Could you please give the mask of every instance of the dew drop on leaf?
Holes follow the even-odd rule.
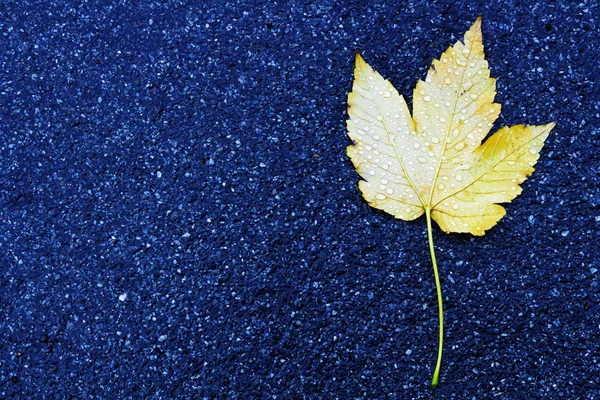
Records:
[[[454,147],[457,151],[461,151],[465,146],[465,143],[464,142],[461,142],[457,143]]]

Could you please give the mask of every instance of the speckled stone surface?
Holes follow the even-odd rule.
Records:
[[[600,230],[600,118],[598,53],[600,8],[597,1],[216,1],[6,2],[0,7],[0,398],[47,399],[219,398],[244,399],[600,399],[600,268],[598,243]],[[355,50],[408,97],[435,57],[461,37],[480,13],[483,17],[484,45],[504,111],[495,126],[558,122],[522,195],[507,206],[507,216],[483,238],[434,231],[446,308],[446,343],[441,387],[428,387],[435,359],[437,336],[437,306],[423,218],[407,224],[369,207],[357,189],[358,177],[345,153],[346,96],[351,87]]]

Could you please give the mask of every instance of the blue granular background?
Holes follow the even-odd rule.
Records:
[[[0,399],[594,399],[600,398],[600,301],[599,276],[600,190],[599,3],[595,1],[136,1],[2,1],[0,11]],[[367,206],[357,187],[358,177],[346,155],[346,96],[351,88],[355,50],[411,100],[414,83],[424,77],[432,59],[458,40],[481,13],[485,46],[503,112],[495,126],[558,122],[522,195],[507,206],[507,216],[482,238],[433,229],[446,307],[446,342],[441,386],[429,388],[437,347],[437,305],[423,217],[408,224]]]

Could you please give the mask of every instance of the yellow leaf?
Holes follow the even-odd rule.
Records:
[[[531,174],[545,140],[554,124],[535,126],[520,125],[502,128],[482,143],[500,113],[500,105],[493,102],[496,92],[495,78],[491,78],[482,43],[481,18],[478,18],[464,37],[464,43],[459,41],[434,60],[424,81],[418,81],[413,93],[412,116],[404,99],[391,84],[375,71],[357,53],[352,92],[348,95],[348,135],[354,141],[346,150],[362,179],[359,183],[359,188],[370,205],[403,220],[409,221],[426,214],[440,310],[440,329],[443,324],[439,283],[431,235],[430,219],[434,219],[445,232],[461,232],[481,236],[505,215],[505,209],[497,203],[508,203],[522,191],[520,184]],[[441,343],[436,373],[441,359]]]
[[[404,99],[388,81],[375,71],[357,54],[353,89],[348,98],[349,110],[348,133],[354,144],[348,147],[347,152],[363,179],[358,185],[369,205],[407,221],[420,217],[428,207],[433,218],[445,232],[466,232],[481,236],[505,214],[504,208],[495,203],[509,202],[521,192],[520,184],[534,171],[532,167],[538,159],[538,153],[554,124],[526,127],[521,125],[502,129],[481,145],[483,139],[500,113],[500,105],[493,102],[495,94],[495,79],[491,78],[483,50],[480,18],[465,35],[464,44],[459,42],[445,51],[439,59],[434,60],[425,80],[417,83],[413,96],[413,111],[412,118]]]

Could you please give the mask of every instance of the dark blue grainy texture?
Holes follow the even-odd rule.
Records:
[[[38,2],[2,1],[0,15],[0,398],[49,399],[167,398],[312,399],[595,399],[600,398],[600,264],[599,81],[598,54],[600,11],[597,1],[270,1]],[[369,207],[356,189],[358,178],[346,156],[346,96],[351,87],[355,50],[410,98],[416,80],[423,78],[431,60],[462,36],[479,14],[483,15],[484,45],[504,110],[496,126],[558,122],[522,195],[507,207],[507,216],[483,238],[434,231],[446,307],[446,348],[440,388],[428,388],[437,343],[437,306],[423,218],[408,224]]]

